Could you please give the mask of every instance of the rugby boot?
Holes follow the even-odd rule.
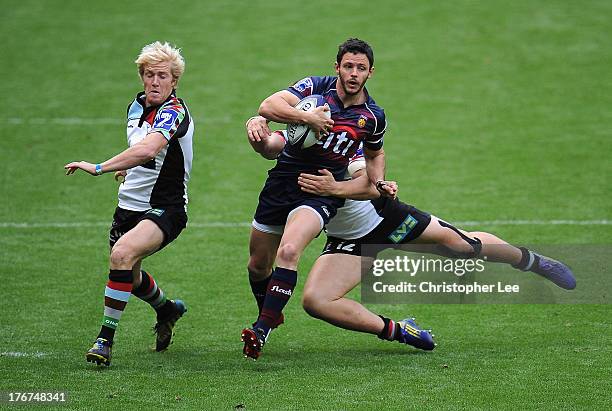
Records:
[[[564,264],[556,260],[534,253],[536,260],[530,270],[544,277],[563,289],[570,290],[574,289],[576,286],[576,280],[570,268]]]
[[[266,335],[264,330],[260,328],[244,328],[241,334],[241,340],[244,344],[243,351],[245,358],[252,358],[253,360],[257,360],[261,354],[262,349],[266,341]]]
[[[426,350],[433,350],[437,345],[434,341],[430,330],[422,330],[416,323],[414,318],[409,318],[396,322],[400,327],[399,341],[402,343],[407,344],[419,349]]]
[[[100,365],[110,366],[111,360],[112,347],[112,343],[106,339],[102,338],[97,338],[93,345],[86,354],[86,358],[87,362],[91,362]]]
[[[187,309],[183,301],[178,299],[176,300],[170,300],[169,303],[173,305],[173,309],[172,313],[163,317],[157,317],[157,322],[153,328],[156,335],[156,351],[160,352],[166,350],[172,341],[174,327],[177,321],[183,316]]]

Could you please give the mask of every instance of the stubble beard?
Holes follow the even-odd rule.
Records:
[[[365,81],[360,85],[359,89],[355,92],[351,92],[347,89],[347,85],[344,80],[340,77],[340,82],[342,87],[345,94],[349,96],[355,96],[359,94],[363,89],[365,85],[366,82]]]

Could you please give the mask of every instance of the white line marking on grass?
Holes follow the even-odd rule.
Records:
[[[459,227],[464,226],[492,226],[507,225],[511,226],[532,225],[566,225],[589,226],[603,226],[612,225],[612,220],[602,220],[494,220],[472,221],[463,221],[453,222],[453,224]],[[39,222],[0,222],[0,228],[21,228],[25,229],[42,228],[80,228],[103,227],[110,227],[110,222]],[[219,222],[193,223],[189,222],[187,227],[194,228],[242,228],[251,226],[251,222]]]
[[[127,121],[120,118],[106,118],[102,117],[98,118],[70,117],[42,118],[31,117],[31,118],[12,117],[10,118],[0,118],[0,123],[11,125],[51,125],[74,126],[101,125],[118,125],[125,124]],[[222,123],[227,124],[233,120],[228,116],[221,116],[223,117],[194,119],[196,123],[204,122],[212,124]]]
[[[39,352],[32,353],[18,352],[0,352],[0,357],[10,357],[19,358],[26,357],[39,358],[43,357],[47,355],[47,353]]]
[[[495,220],[473,221],[460,221],[452,224],[459,226],[497,225],[588,225],[611,225],[612,221],[603,219],[605,220]]]

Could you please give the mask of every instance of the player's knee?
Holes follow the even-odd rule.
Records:
[[[305,289],[303,293],[302,300],[302,305],[304,310],[311,316],[315,318],[321,318],[324,306],[324,302],[322,298],[314,291],[309,290]]]
[[[452,254],[458,258],[471,258],[470,255],[474,254],[474,250],[472,246],[468,243],[462,240],[456,241],[448,241],[443,244]]]
[[[446,249],[449,257],[461,259],[468,259],[475,258],[479,256],[481,252],[482,245],[478,239],[476,238],[469,242],[465,241],[461,241],[449,242],[441,245]]]
[[[476,237],[469,235],[470,233],[465,234],[446,222],[439,220],[441,226],[449,229],[447,233],[440,240],[440,245],[448,252],[450,257],[466,259],[474,258],[481,254],[482,242]]]
[[[277,254],[277,261],[284,263],[297,264],[300,256],[300,253],[297,247],[296,248],[294,244],[288,243],[279,247]]]
[[[127,266],[132,267],[134,263],[138,258],[130,247],[118,241],[112,249],[110,257],[111,266],[116,267],[125,267]]]
[[[270,274],[272,270],[272,265],[268,258],[261,258],[257,256],[251,256],[247,265],[247,269],[250,275],[254,280],[266,278]]]
[[[315,288],[307,288],[304,289],[302,297],[302,306],[309,315],[315,318],[325,320],[329,317],[328,313],[332,308],[331,304],[334,299],[330,297],[330,295],[323,293]]]

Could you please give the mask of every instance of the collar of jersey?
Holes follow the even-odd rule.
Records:
[[[175,89],[173,89],[169,97],[165,101],[158,105],[147,107],[145,105],[145,92],[143,91],[138,93],[136,97],[136,102],[142,106],[143,110],[139,120],[138,126],[141,127],[146,118],[150,115],[151,112],[155,111],[165,104],[173,98],[176,98]]]

